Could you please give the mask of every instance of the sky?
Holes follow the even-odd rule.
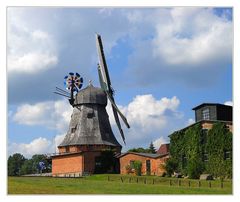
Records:
[[[232,9],[228,8],[178,7],[162,8],[71,8],[23,7],[8,7],[7,12],[7,77],[8,99],[8,155],[19,152],[28,158],[37,153],[53,153],[67,132],[72,110],[67,100],[53,93],[56,86],[63,88],[63,78],[70,72],[78,72],[84,79],[83,89],[91,79],[94,86],[99,86],[97,67],[98,60],[95,39],[95,33],[101,34],[112,85],[115,91],[115,99],[118,106],[127,118],[131,128],[127,129],[122,123],[126,139],[126,147],[122,142],[109,105],[107,109],[114,134],[125,151],[134,147],[148,147],[151,141],[157,150],[161,144],[170,142],[168,136],[174,131],[182,128],[194,122],[195,117],[192,108],[204,102],[211,102],[232,105],[232,64],[233,32]]]

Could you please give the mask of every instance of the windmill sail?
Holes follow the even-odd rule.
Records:
[[[119,114],[125,124],[129,129],[130,127],[125,117],[118,108],[114,101],[113,92],[109,75],[105,58],[103,50],[103,44],[102,46],[101,36],[97,34],[96,37],[97,48],[99,59],[98,71],[101,88],[105,91],[111,103],[113,112],[117,126],[118,126],[120,133],[125,144],[125,139],[123,131],[121,127],[120,121],[118,115]]]

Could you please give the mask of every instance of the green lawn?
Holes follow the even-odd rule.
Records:
[[[188,180],[181,179],[180,186],[178,179],[172,179],[170,187],[170,178],[151,177],[132,177],[128,176],[114,175],[94,175],[89,177],[79,178],[62,178],[40,177],[8,177],[8,194],[232,194],[232,185],[231,181],[224,181],[223,188],[221,188],[220,181],[212,181],[210,188],[208,182],[204,181],[201,181],[201,185],[199,188],[199,181],[195,180],[190,180],[190,185]],[[108,176],[110,177],[108,182]]]

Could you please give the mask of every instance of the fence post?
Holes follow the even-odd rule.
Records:
[[[172,182],[170,178],[169,185],[172,186]]]
[[[137,176],[136,182],[138,183],[138,178]]]
[[[154,179],[153,177],[153,182],[152,182],[154,185],[155,181],[154,183]]]
[[[188,182],[188,185],[190,188],[191,184],[190,179]]]
[[[209,188],[211,188],[211,181],[209,181]]]
[[[108,175],[108,181],[110,181],[110,177]]]
[[[223,188],[223,179],[221,179],[221,188]]]
[[[123,184],[123,178],[121,176],[121,180]]]
[[[201,187],[201,183],[202,182],[198,181],[198,187]]]
[[[181,186],[181,180],[178,180],[178,186]]]
[[[129,183],[131,183],[131,176],[129,179]]]
[[[144,184],[146,184],[146,178],[144,178]]]

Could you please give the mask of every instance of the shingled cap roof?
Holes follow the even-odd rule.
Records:
[[[100,88],[94,87],[92,84],[88,84],[90,85],[83,89],[78,93],[77,94],[75,98],[74,104],[76,105],[87,104],[101,104],[106,106],[107,104],[107,97],[105,92]]]
[[[64,139],[59,147],[63,146],[78,145],[102,145],[117,146],[121,146],[116,139],[112,131],[107,112],[105,108],[107,104],[107,97],[104,91],[100,88],[95,87],[90,84],[89,86],[82,90],[78,92],[75,99],[75,103],[68,131]]]

